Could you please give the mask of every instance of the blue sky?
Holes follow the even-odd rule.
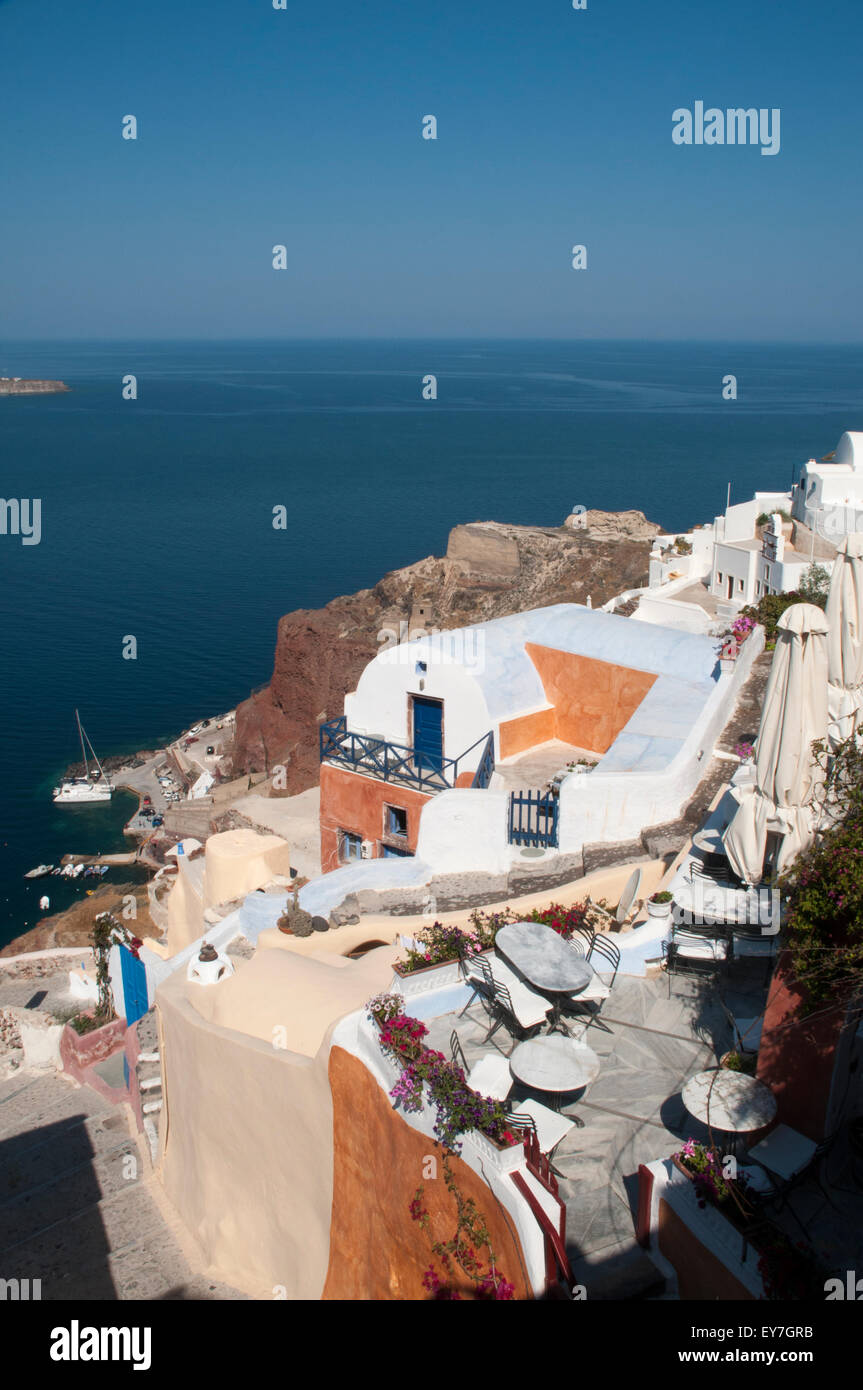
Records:
[[[689,0],[591,0],[582,12],[567,0],[291,1],[281,12],[268,0],[85,0],[0,0],[0,116],[4,130],[0,338],[508,336],[860,341],[860,229],[859,4],[732,0],[708,7]],[[680,147],[671,143],[672,111],[701,99],[708,105],[781,108],[781,152],[764,158],[757,147]],[[131,112],[140,122],[137,142],[121,140],[121,118]],[[421,140],[421,118],[431,112],[440,123],[437,142]],[[588,245],[588,270],[570,269],[570,246]],[[288,247],[289,269],[271,269],[271,247]]]

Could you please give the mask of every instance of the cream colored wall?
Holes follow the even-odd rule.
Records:
[[[204,906],[199,886],[188,878],[181,869],[166,900],[168,925],[166,930],[169,954],[174,954],[192,943],[202,935],[205,925],[203,913]]]
[[[288,880],[290,873],[290,847],[282,837],[272,834],[261,834],[251,829],[239,829],[210,836],[206,843],[205,856],[193,859],[179,858],[177,880],[167,899],[167,943],[169,955],[174,955],[199,938],[205,931],[204,909],[242,898],[280,876]]]
[[[156,998],[160,1027],[164,1104],[161,1116],[159,1174],[168,1198],[201,1248],[211,1274],[259,1298],[272,1299],[281,1287],[288,1299],[320,1299],[327,1273],[333,1184],[332,1098],[326,1069],[332,1023],[390,983],[392,951],[391,947],[356,962],[325,963],[263,948],[249,962],[238,962],[237,974],[217,986],[188,985],[180,971],[160,984]]]
[[[324,1054],[314,1061],[205,1021],[187,1000],[185,982],[176,976],[163,983],[158,993],[164,1087],[159,1174],[168,1198],[201,1247],[211,1273],[255,1297],[272,1299],[281,1285],[288,1299],[320,1299],[329,1261],[329,1229],[332,1198],[332,1104]]]
[[[282,837],[272,834],[262,835],[250,829],[238,829],[210,836],[206,844],[205,906],[214,906],[240,898],[269,882],[275,875],[290,876],[290,847]]]

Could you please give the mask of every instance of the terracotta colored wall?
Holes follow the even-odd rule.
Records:
[[[376,844],[382,838],[384,825],[383,808],[385,804],[403,807],[407,812],[407,832],[406,849],[415,854],[422,807],[430,800],[430,796],[397,784],[381,782],[325,763],[321,765],[320,788],[321,869],[326,873],[341,867],[338,856],[338,833],[340,829],[356,833]]]
[[[828,1105],[839,1037],[845,1015],[845,1004],[838,999],[830,1012],[809,1020],[798,1018],[802,1003],[802,993],[793,983],[790,954],[783,953],[774,972],[769,992],[759,1053],[757,1076],[771,1088],[778,1101],[778,1120],[793,1127],[817,1143],[825,1137]]]
[[[500,727],[500,757],[505,758],[555,738],[596,753],[605,753],[642,701],[656,679],[656,675],[609,663],[528,643],[526,649],[540,676],[546,696],[553,708],[503,722]]]
[[[502,722],[499,731],[500,758],[504,759],[556,738],[556,710],[549,709],[522,716],[512,720]]]
[[[658,1242],[661,1253],[673,1266],[677,1275],[680,1299],[706,1301],[752,1299],[752,1295],[714,1255],[699,1240],[673,1208],[660,1197],[658,1215]]]
[[[429,1297],[422,1285],[422,1275],[432,1262],[430,1239],[450,1240],[455,1229],[455,1206],[445,1186],[439,1161],[437,1179],[423,1180],[423,1161],[428,1154],[440,1156],[429,1139],[411,1128],[395,1111],[363,1064],[340,1047],[333,1047],[328,1061],[333,1103],[334,1147],[334,1180],[329,1267],[323,1294],[325,1300],[424,1300]],[[515,1286],[516,1299],[533,1298],[523,1272],[521,1247],[506,1218],[482,1179],[456,1157],[451,1164],[462,1192],[474,1200],[487,1223],[498,1268]],[[421,1184],[432,1224],[428,1234],[409,1217],[409,1204]]]
[[[555,706],[556,738],[598,753],[605,752],[638,707],[657,678],[654,674],[528,643],[526,649],[538,671],[549,702]]]

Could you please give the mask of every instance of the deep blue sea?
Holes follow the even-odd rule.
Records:
[[[0,399],[0,478],[3,497],[42,498],[42,539],[37,546],[0,534],[0,945],[35,923],[42,891],[59,907],[84,891],[50,879],[25,884],[24,870],[68,852],[120,848],[130,801],[116,796],[110,808],[53,808],[49,792],[59,772],[78,754],[74,714],[77,705],[98,753],[130,751],[172,736],[198,718],[229,709],[270,677],[278,616],[373,584],[388,570],[444,550],[451,526],[480,518],[555,526],[577,505],[607,509],[638,508],[671,530],[708,520],[724,507],[728,482],[738,502],[757,489],[786,488],[800,462],[832,449],[845,428],[863,428],[863,348],[583,342],[35,343],[0,343],[0,375],[64,379],[70,394]],[[727,372],[738,377],[738,400],[724,403],[720,385]],[[120,379],[130,372],[138,377],[138,400],[123,401]],[[438,379],[438,400],[423,401],[420,380],[430,372]],[[289,509],[289,530],[273,530],[272,511],[280,503]],[[123,660],[122,640],[137,637],[138,660]]]

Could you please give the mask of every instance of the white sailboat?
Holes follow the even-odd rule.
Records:
[[[89,739],[83,729],[77,708],[75,712],[86,776],[63,781],[53,792],[53,800],[55,804],[74,804],[110,801],[113,789],[104,772]],[[88,747],[96,769],[91,773],[87,751]]]

